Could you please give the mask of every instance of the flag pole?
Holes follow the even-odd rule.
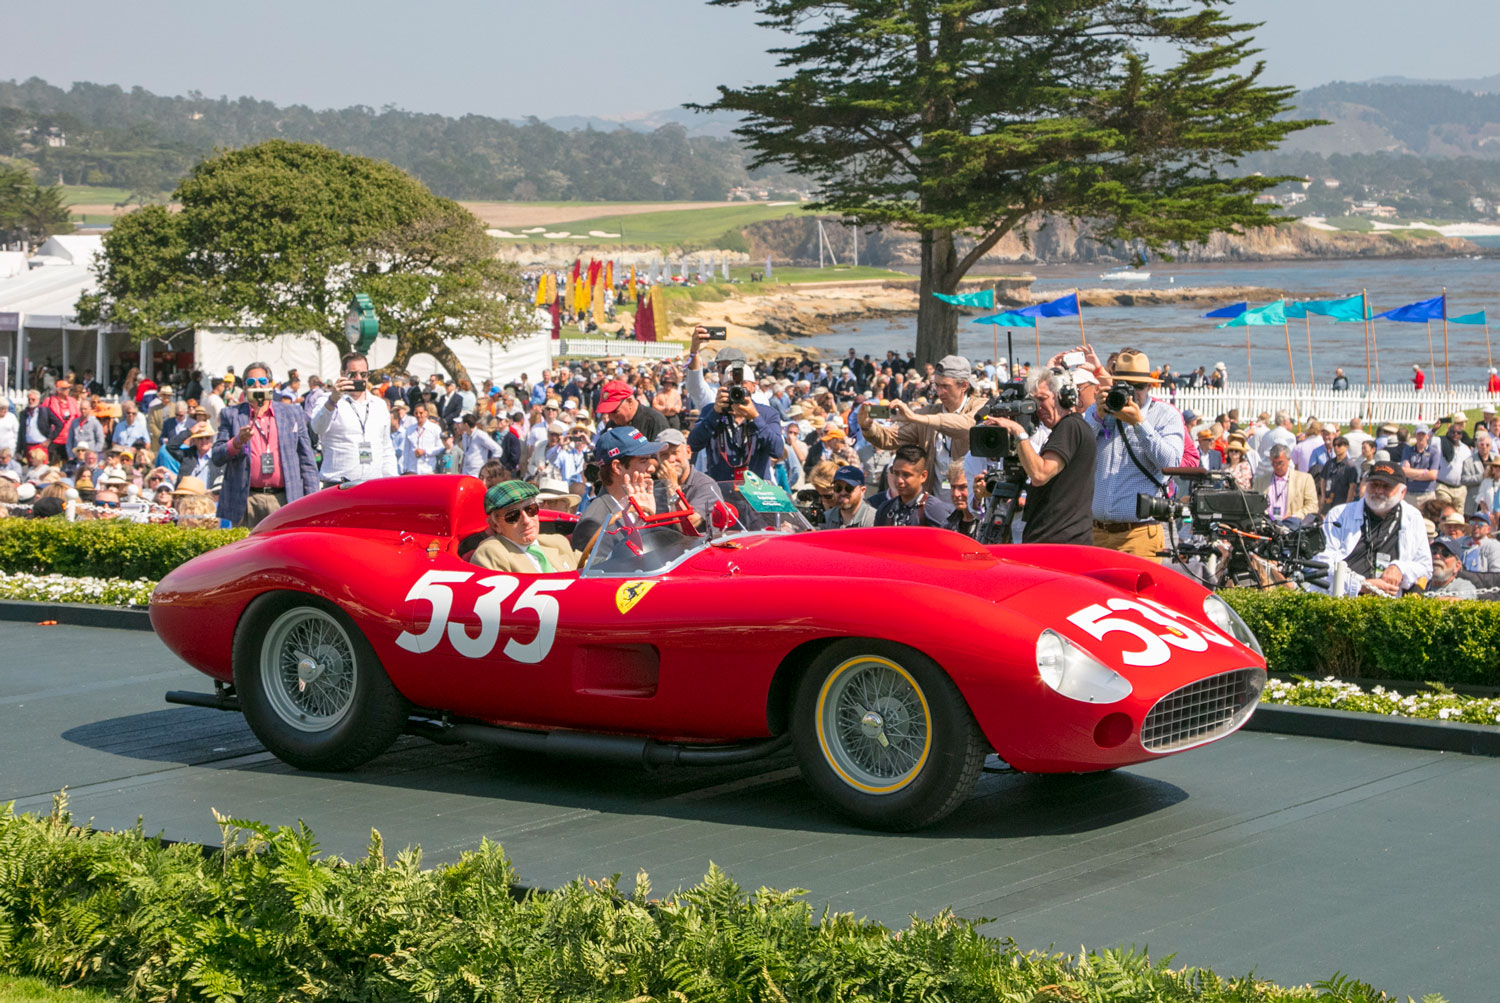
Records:
[[[1449,407],[1453,405],[1453,400],[1451,390],[1448,341],[1448,320],[1446,314],[1446,287],[1442,287],[1443,325],[1443,335],[1445,362],[1445,393]]]
[[[1245,329],[1247,361],[1247,383],[1253,382],[1251,360],[1250,332],[1247,325]]]
[[[1285,318],[1283,322],[1288,360],[1294,397],[1294,401],[1299,420],[1301,416],[1300,407],[1300,396],[1297,389],[1292,353],[1290,342],[1289,323]]]
[[[1431,327],[1430,319],[1426,321],[1427,331],[1427,339],[1429,343],[1429,370],[1435,372],[1435,356],[1433,346]]]
[[[1080,332],[1083,347],[1087,350],[1088,344],[1082,314],[1082,303],[1080,295],[1077,302],[1078,310],[1078,316]],[[1075,296],[1079,295],[1078,291],[1075,287]]]
[[[1362,323],[1364,331],[1366,366],[1366,397],[1367,405],[1364,417],[1368,420],[1371,416],[1368,405],[1371,397],[1371,366],[1370,361],[1371,337],[1367,289],[1362,289]]]
[[[1494,367],[1489,329],[1488,328],[1487,315],[1486,313],[1485,330],[1488,364],[1489,369]]]

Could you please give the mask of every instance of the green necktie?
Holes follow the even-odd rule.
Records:
[[[534,543],[526,548],[526,552],[535,559],[543,573],[552,572],[556,570],[553,566],[543,550],[536,544]]]

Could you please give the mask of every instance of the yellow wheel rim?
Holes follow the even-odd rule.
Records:
[[[880,795],[898,792],[917,779],[930,755],[932,736],[931,711],[921,687],[908,671],[889,659],[863,654],[844,661],[829,673],[818,694],[816,713],[817,736],[825,761],[846,784],[863,792]]]

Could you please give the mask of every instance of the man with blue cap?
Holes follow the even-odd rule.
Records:
[[[510,480],[495,484],[485,493],[484,506],[491,534],[481,543],[471,558],[472,562],[485,568],[513,573],[530,574],[570,571],[577,567],[577,556],[565,538],[554,534],[540,535],[538,487],[523,480]]]
[[[599,494],[581,516],[572,536],[572,544],[575,551],[584,549],[597,532],[618,514],[634,512],[631,501],[646,515],[656,514],[652,473],[660,446],[629,425],[610,427],[601,434],[595,444],[592,459],[598,467]]]
[[[839,468],[833,478],[832,488],[834,493],[835,505],[825,510],[822,528],[828,529],[843,528],[866,528],[874,526],[876,512],[865,500],[865,478],[862,468],[852,465],[846,465]]]

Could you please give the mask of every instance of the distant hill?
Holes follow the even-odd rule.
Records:
[[[1376,84],[1419,85],[1437,85],[1475,93],[1486,94],[1500,92],[1500,74],[1480,78],[1458,79],[1420,79],[1401,76],[1387,76],[1374,78],[1366,82]]]
[[[1297,98],[1297,116],[1326,119],[1334,123],[1293,134],[1281,148],[1288,152],[1309,152],[1324,155],[1386,152],[1436,158],[1469,156],[1500,159],[1500,75],[1481,81],[1462,81],[1435,83],[1331,83],[1302,92]],[[1490,84],[1495,93],[1461,89],[1454,83]]]
[[[733,139],[733,129],[740,124],[740,117],[720,113],[700,114],[679,107],[660,110],[641,114],[604,117],[575,115],[555,117],[544,120],[552,128],[567,131],[590,129],[607,132],[622,128],[638,132],[652,132],[664,126],[673,125],[681,126],[689,138]]]

